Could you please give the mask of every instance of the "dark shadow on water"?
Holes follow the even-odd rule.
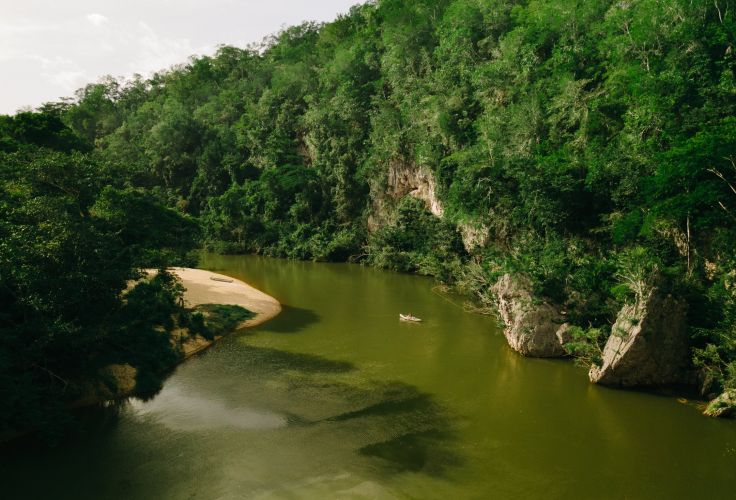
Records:
[[[401,413],[419,412],[424,413],[436,409],[434,404],[428,395],[419,393],[400,399],[392,399],[384,401],[353,411],[348,412],[332,417],[326,420],[333,421],[343,421],[362,417],[394,415]]]
[[[215,350],[209,353],[211,363],[232,367],[232,375],[257,385],[264,381],[279,381],[263,389],[270,394],[267,399],[276,404],[269,409],[286,416],[289,427],[314,427],[314,436],[345,436],[337,446],[348,446],[355,454],[375,460],[375,466],[386,474],[398,474],[404,472],[417,472],[447,479],[449,470],[465,462],[457,446],[457,427],[460,419],[430,393],[399,380],[377,381],[361,377],[358,366],[350,362],[331,359],[322,356],[253,345],[246,342],[233,342],[230,349]]]
[[[449,444],[453,439],[452,433],[438,429],[431,429],[417,432],[408,432],[392,439],[382,442],[368,445],[360,449],[359,453],[363,455],[382,459],[384,467],[389,471],[394,473],[409,472],[421,472],[435,477],[444,476],[449,469],[461,465],[463,461],[460,455],[450,449]]]
[[[271,348],[261,347],[247,345],[242,348],[247,358],[248,364],[262,367],[270,372],[285,371],[297,371],[305,373],[314,374],[324,373],[325,374],[346,373],[356,370],[355,365],[349,362],[332,360],[316,355],[289,352]]]
[[[91,443],[97,443],[108,438],[115,431],[119,424],[121,412],[127,403],[127,399],[123,399],[74,410],[73,417],[64,423],[64,427],[58,429],[60,434],[52,436],[51,440],[42,432],[33,432],[3,444],[0,448],[0,472],[4,469],[7,460],[11,461],[21,458],[31,458],[37,455],[60,453],[69,448],[83,448]]]
[[[696,385],[676,384],[672,384],[652,387],[642,386],[627,387],[623,386],[608,386],[597,384],[596,388],[603,391],[626,392],[643,394],[659,398],[668,399],[684,398],[693,402],[700,402],[704,403],[709,400],[700,394]]]
[[[336,432],[351,436],[349,440],[357,454],[376,459],[378,467],[386,473],[419,472],[435,476],[446,476],[449,469],[461,465],[464,461],[456,446],[458,418],[435,399],[433,395],[401,381],[376,381],[364,380],[354,383],[352,375],[348,381],[338,376],[356,371],[357,367],[349,362],[328,359],[320,356],[241,344],[239,356],[247,360],[249,373],[259,379],[282,375],[287,383],[269,390],[283,391],[286,399],[296,402],[303,402],[314,412],[320,413],[319,407],[324,406],[324,417],[315,420],[293,412],[287,413],[289,426],[324,426],[324,431],[331,434]],[[337,379],[325,375],[338,375]]]
[[[310,432],[319,443],[335,439],[333,446],[344,447],[357,455],[372,460],[382,476],[410,472],[448,479],[450,470],[464,463],[464,459],[458,450],[456,432],[458,420],[430,394],[402,381],[373,381],[355,377],[356,366],[349,362],[328,359],[320,356],[285,351],[233,342],[236,351],[224,349],[210,351],[211,362],[219,363],[217,356],[237,356],[237,370],[227,377],[243,377],[256,385],[261,380],[278,380],[286,383],[271,385],[264,389],[271,393],[267,399],[276,403],[272,410],[287,417],[288,427],[312,427],[314,432]],[[14,470],[30,474],[38,457],[47,465],[63,463],[67,455],[84,464],[89,463],[90,475],[102,477],[109,473],[105,468],[103,459],[119,434],[118,426],[123,422],[125,402],[112,407],[90,411],[83,420],[83,434],[74,437],[59,450],[28,449],[16,456],[12,466]],[[19,491],[26,485],[29,475],[17,480]],[[68,470],[74,472],[79,468],[73,464]],[[60,477],[66,478],[63,472],[66,468],[60,467]],[[63,486],[70,491],[72,480]],[[158,437],[167,438],[166,434],[154,433]],[[311,418],[305,415],[323,415]]]
[[[263,325],[247,330],[247,335],[263,331],[282,333],[297,333],[320,319],[318,315],[310,310],[282,304],[282,312],[277,316]],[[333,362],[317,356],[297,355],[289,354],[289,359],[283,359],[278,355],[284,351],[270,350],[273,360],[278,366],[293,362],[295,369],[303,369],[318,372],[342,372],[354,369],[352,364],[341,362]],[[202,309],[218,312],[218,319],[214,327],[214,335],[223,335],[233,331],[235,323],[250,318],[251,312],[239,307],[224,306],[213,304],[206,304]],[[182,364],[177,364],[160,374],[139,373],[137,382],[139,388],[144,388],[137,393],[135,397],[145,402],[154,399],[161,391],[167,379],[171,377]]]
[[[303,330],[307,327],[319,321],[320,317],[312,310],[282,304],[282,311],[279,315],[262,325],[253,329],[252,332],[265,331],[279,333],[297,333]]]
[[[343,392],[352,405],[360,407],[323,419],[323,423],[336,425],[353,422],[361,426],[361,433],[375,440],[355,450],[361,455],[379,459],[381,467],[388,473],[419,472],[434,476],[446,476],[448,470],[462,464],[464,460],[455,448],[457,420],[450,417],[447,409],[435,401],[431,395],[420,391],[415,387],[401,382],[377,383],[372,389],[362,390],[355,388]]]

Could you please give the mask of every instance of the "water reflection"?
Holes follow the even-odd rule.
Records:
[[[287,417],[271,411],[244,407],[230,407],[225,402],[213,397],[200,394],[194,394],[176,387],[167,387],[154,399],[147,403],[136,400],[131,400],[131,407],[141,416],[152,416],[158,422],[173,430],[180,431],[191,431],[206,430],[223,427],[229,427],[245,430],[265,430],[281,428],[287,425]]]

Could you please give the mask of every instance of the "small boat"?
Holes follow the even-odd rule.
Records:
[[[232,279],[219,277],[211,276],[210,279],[214,281],[229,283],[231,283],[235,280]]]
[[[402,321],[415,322],[421,322],[422,320],[410,314],[406,315],[404,314],[400,314],[400,320]]]

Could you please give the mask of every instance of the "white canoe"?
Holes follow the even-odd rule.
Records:
[[[423,321],[421,319],[411,315],[408,315],[400,314],[400,320],[403,321],[415,322],[419,322]]]

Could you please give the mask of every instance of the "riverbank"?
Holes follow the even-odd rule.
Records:
[[[173,268],[169,271],[179,278],[185,289],[183,299],[185,308],[195,309],[200,306],[215,304],[220,305],[242,307],[252,312],[255,316],[238,324],[235,330],[257,326],[273,318],[281,312],[281,305],[276,299],[240,280],[227,276],[200,269],[184,268]],[[172,333],[173,340],[180,343],[184,360],[210,347],[213,343],[222,338],[222,334],[210,340],[200,336],[189,337],[184,330],[177,330]],[[183,336],[187,337],[182,341]]]
[[[237,323],[228,333],[262,324],[278,315],[282,309],[281,304],[274,298],[238,279],[204,270],[188,268],[170,268],[169,272],[177,277],[184,287],[183,300],[185,309],[199,309],[204,314],[206,323],[209,315],[205,306],[236,306],[247,310],[252,314],[247,320]],[[130,364],[113,364],[102,368],[101,374],[107,383],[89,383],[85,395],[69,404],[70,408],[78,409],[135,396],[139,391],[138,382],[139,370]],[[169,369],[206,350],[223,337],[223,333],[210,339],[191,333],[187,328],[177,328],[169,331],[171,346],[180,352],[179,359]],[[33,432],[30,428],[20,431],[0,435],[0,443],[5,443]],[[148,279],[156,275],[157,270],[147,270]],[[138,282],[130,282],[129,289],[133,287]],[[161,333],[165,335],[166,331],[162,328]]]
[[[233,306],[244,309],[251,313],[247,319],[236,324],[225,333],[259,325],[273,318],[281,312],[281,304],[274,298],[238,279],[206,270],[187,268],[170,268],[169,272],[178,278],[184,288],[182,300],[184,308],[200,310],[205,317],[205,323],[212,317],[205,306]],[[103,373],[108,382],[91,390],[89,395],[73,403],[73,407],[83,407],[132,396],[138,392],[138,370],[132,365],[111,365],[103,368]],[[169,368],[173,368],[179,364],[211,347],[214,343],[223,338],[224,334],[216,334],[211,339],[191,332],[188,328],[177,327],[169,332],[171,345],[181,353],[178,361]],[[147,270],[148,278],[154,277],[157,270]],[[161,332],[166,333],[162,327]]]

